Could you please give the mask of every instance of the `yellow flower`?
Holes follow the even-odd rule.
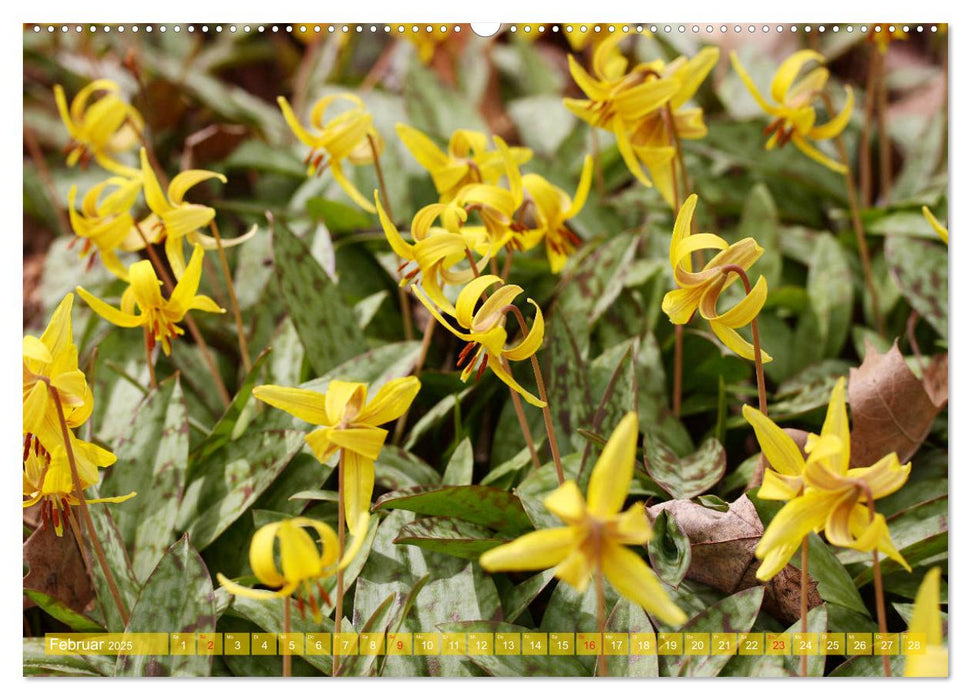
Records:
[[[28,435],[24,441],[23,480],[23,508],[30,507],[43,500],[42,515],[45,521],[52,522],[58,536],[62,535],[64,518],[62,514],[71,506],[79,505],[66,451],[61,442],[56,442],[50,453],[36,435]],[[72,430],[68,432],[77,468],[82,492],[99,481],[98,469],[112,465],[116,460],[116,455],[93,444],[77,439]],[[137,493],[132,492],[124,496],[86,499],[85,503],[119,503],[134,497]]]
[[[927,206],[922,206],[922,212],[925,218],[934,230],[943,241],[948,245],[948,238],[949,236],[948,229],[940,223],[940,222],[933,214]]]
[[[154,347],[155,342],[161,341],[163,350],[167,356],[171,354],[171,339],[184,334],[183,329],[177,326],[189,311],[198,310],[215,313],[226,313],[211,298],[197,293],[200,280],[204,251],[197,244],[183,276],[176,285],[168,300],[164,299],[160,289],[161,284],[150,261],[144,260],[132,264],[129,269],[130,282],[121,299],[121,309],[117,309],[94,296],[81,287],[77,287],[77,292],[95,312],[114,325],[125,328],[144,327],[148,330],[150,347]]]
[[[674,324],[687,324],[696,311],[706,320],[717,337],[732,351],[748,360],[755,360],[754,347],[734,330],[749,325],[764,305],[767,294],[766,280],[761,275],[748,294],[731,309],[722,313],[718,312],[717,305],[720,294],[738,279],[737,272],[725,266],[737,266],[747,271],[761,256],[763,249],[750,237],[729,245],[725,240],[711,233],[691,234],[691,224],[698,197],[692,193],[678,212],[670,247],[670,260],[677,288],[667,293],[662,301],[662,308]],[[693,272],[691,256],[694,251],[711,249],[720,251],[698,272]],[[770,362],[772,358],[762,349],[762,363]]]
[[[72,167],[79,162],[84,166],[93,158],[105,169],[128,177],[138,172],[114,160],[113,154],[130,150],[138,141],[139,134],[143,127],[143,120],[140,114],[120,96],[120,87],[114,81],[102,79],[93,81],[80,90],[72,101],[69,109],[63,87],[59,85],[54,86],[55,99],[60,116],[72,139],[67,148],[68,153],[67,164]],[[104,93],[92,102],[91,98],[95,93]]]
[[[576,234],[566,227],[566,221],[575,216],[582,210],[589,192],[592,173],[592,160],[588,155],[585,160],[579,183],[572,202],[567,193],[548,182],[545,178],[531,173],[522,177],[522,184],[529,201],[533,204],[536,222],[536,228],[523,233],[519,238],[520,245],[527,250],[544,240],[551,271],[555,274],[560,272],[580,241]]]
[[[545,507],[564,522],[566,526],[535,531],[486,552],[480,556],[480,564],[486,571],[524,571],[556,567],[554,575],[583,593],[593,576],[603,574],[622,596],[636,603],[669,625],[682,625],[688,618],[670,599],[657,578],[642,558],[624,545],[644,545],[652,539],[653,533],[642,503],[637,503],[621,513],[633,474],[638,430],[637,414],[630,412],[622,419],[608,441],[591,474],[586,501],[574,480],[567,481],[549,495],[544,502]]]
[[[318,460],[323,463],[339,449],[343,451],[345,521],[353,535],[360,535],[359,525],[362,515],[369,512],[374,481],[374,461],[379,456],[387,435],[387,430],[377,427],[397,419],[406,412],[420,389],[420,382],[415,376],[391,380],[383,386],[371,400],[367,402],[367,388],[366,384],[334,380],[330,382],[326,394],[306,389],[267,385],[255,387],[252,394],[258,399],[309,423],[320,426],[305,436],[305,440]]]
[[[119,259],[116,250],[133,251],[143,249],[145,244],[138,235],[130,211],[142,188],[141,179],[113,176],[93,187],[83,198],[80,213],[76,209],[77,187],[73,185],[69,192],[69,214],[73,230],[77,237],[84,240],[80,254],[82,259],[97,250],[107,269],[121,279],[128,281],[128,272]],[[92,254],[89,260],[89,266],[95,259]],[[109,187],[111,193],[101,197]]]
[[[145,149],[141,149],[142,174],[146,202],[154,215],[154,223],[148,225],[152,235],[152,243],[164,237],[166,254],[177,280],[181,278],[186,268],[183,247],[183,239],[187,239],[191,244],[214,250],[217,246],[215,239],[198,231],[213,221],[216,213],[212,207],[186,202],[184,198],[187,191],[196,185],[207,180],[216,179],[223,183],[228,180],[220,173],[204,170],[188,170],[175,175],[164,194],[148,160]],[[246,236],[223,241],[224,246],[236,245],[245,240]]]
[[[230,594],[258,600],[285,598],[298,591],[298,604],[302,613],[303,597],[309,602],[315,622],[321,619],[317,596],[330,603],[326,593],[319,583],[319,579],[329,577],[348,566],[362,546],[370,515],[366,512],[361,514],[355,528],[362,536],[354,537],[342,558],[338,561],[339,542],[334,530],[325,523],[303,516],[264,525],[254,534],[250,545],[249,556],[251,569],[260,583],[274,590],[257,589],[245,587],[217,572],[217,580]],[[307,529],[313,530],[317,536],[317,541],[307,533]],[[275,548],[279,553],[279,567],[276,562]]]
[[[438,46],[446,42],[453,33],[452,25],[441,25],[413,24],[390,24],[392,36],[405,39],[415,47],[420,61],[426,65],[430,63]],[[446,31],[441,31],[441,26],[445,26]],[[427,27],[431,27],[430,32]]]
[[[911,464],[901,465],[895,453],[890,453],[869,467],[850,469],[850,432],[845,403],[845,379],[841,378],[832,391],[826,418],[820,435],[810,435],[806,444],[807,457],[802,478],[803,492],[783,506],[766,529],[755,551],[762,563],[757,572],[757,578],[768,581],[784,567],[809,533],[823,531],[831,544],[861,551],[879,550],[909,570],[909,566],[892,543],[884,516],[875,512],[872,518],[867,503],[894,493],[907,481]]]
[[[400,123],[395,126],[399,137],[417,161],[431,176],[442,202],[450,201],[464,185],[475,183],[496,184],[507,171],[503,153],[498,150],[488,150],[488,140],[486,135],[480,132],[461,129],[454,131],[449,140],[447,152],[443,152],[429,137],[413,127]],[[532,151],[526,148],[514,147],[508,150],[516,165],[522,165],[531,159]]]
[[[414,281],[420,273],[422,287],[433,302],[448,313],[454,314],[454,307],[445,296],[442,288],[444,284],[463,285],[475,278],[475,270],[483,267],[491,257],[487,234],[482,227],[461,228],[461,224],[467,219],[467,212],[461,207],[449,204],[433,204],[423,207],[414,217],[411,227],[411,233],[414,243],[407,242],[387,215],[376,191],[375,200],[380,220],[387,239],[394,252],[406,261],[398,268],[403,273],[399,286],[404,286]],[[453,268],[467,259],[467,254],[484,248],[485,252],[477,260],[475,269],[470,265],[458,271]],[[443,227],[433,226],[435,220],[442,220]],[[411,262],[417,267],[404,272]]]
[[[904,677],[948,677],[948,647],[943,643],[942,626],[939,607],[940,576],[941,572],[939,567],[934,567],[927,574],[921,584],[914,602],[914,607],[908,631],[909,635],[923,635],[924,653],[907,654],[904,671]]]
[[[680,167],[674,159],[677,151],[672,141],[675,135],[678,140],[695,140],[703,138],[708,134],[702,109],[697,107],[689,108],[685,106],[693,97],[704,80],[717,63],[720,51],[714,47],[705,47],[690,59],[680,56],[666,65],[660,60],[648,64],[663,78],[671,79],[678,83],[678,90],[668,101],[665,107],[656,109],[643,117],[633,128],[630,134],[631,145],[638,161],[647,166],[651,180],[671,207],[677,207],[680,203],[674,201],[676,167]],[[671,111],[669,116],[667,106]]]
[[[849,86],[845,86],[846,100],[843,110],[831,120],[821,125],[816,125],[816,109],[813,103],[816,97],[822,93],[829,76],[828,70],[820,66],[812,70],[797,83],[795,79],[806,64],[814,61],[822,63],[825,59],[820,53],[810,50],[799,50],[783,61],[773,79],[769,93],[776,104],[769,104],[762,96],[733,51],[730,58],[739,76],[762,110],[776,119],[764,130],[770,137],[765,146],[767,150],[784,145],[790,140],[806,155],[834,171],[846,174],[846,166],[828,157],[811,144],[809,140],[820,141],[836,138],[845,128],[851,118],[854,102],[853,92]]]
[[[908,35],[904,33],[899,25],[881,24],[873,24],[866,36],[866,41],[876,45],[881,54],[886,54],[892,41],[902,41],[907,39]],[[890,26],[894,26],[895,31],[890,31]]]
[[[600,43],[594,54],[592,66],[593,76],[583,69],[571,54],[568,58],[572,77],[588,98],[584,100],[567,98],[563,104],[578,117],[594,126],[608,130],[614,134],[620,153],[631,172],[646,186],[653,186],[641,167],[631,139],[631,131],[647,116],[661,108],[679,93],[681,83],[677,80],[659,75],[657,64],[639,64],[627,72],[628,63],[617,47],[626,35],[615,33]]]
[[[74,295],[68,293],[55,310],[47,327],[41,337],[27,336],[23,338],[23,433],[36,435],[46,444],[52,445],[63,441],[56,399],[59,403],[69,428],[79,427],[88,419],[93,409],[93,396],[84,374],[78,367],[78,350],[73,340],[71,317]],[[49,389],[56,389],[57,400]]]
[[[337,183],[356,204],[366,211],[374,213],[373,206],[346,177],[343,170],[342,161],[346,159],[353,164],[365,164],[373,162],[374,157],[368,137],[372,138],[379,153],[383,146],[383,141],[373,125],[372,117],[366,110],[363,101],[352,93],[342,93],[324,97],[316,102],[311,111],[310,122],[313,132],[307,130],[300,123],[287,100],[282,96],[277,99],[285,120],[298,139],[312,149],[307,157],[308,175],[314,175],[329,167]],[[328,108],[338,100],[350,102],[352,106],[325,124],[324,117]]]
[[[458,330],[443,317],[441,313],[414,284],[412,289],[421,302],[444,327],[467,344],[459,356],[458,366],[466,365],[461,374],[462,381],[468,381],[474,370],[478,379],[488,366],[498,378],[525,398],[530,404],[542,408],[547,404],[523,388],[504,367],[504,361],[518,361],[527,359],[536,353],[542,345],[545,327],[542,312],[534,300],[526,300],[535,307],[536,314],[533,324],[525,338],[512,348],[506,348],[507,334],[505,328],[506,316],[514,299],[524,291],[519,285],[505,284],[501,278],[495,275],[483,275],[468,283],[458,295],[454,316],[460,327],[469,331]],[[475,306],[488,288],[497,283],[502,285],[490,294],[477,311]]]

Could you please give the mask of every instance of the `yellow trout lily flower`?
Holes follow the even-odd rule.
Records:
[[[67,507],[80,505],[75,493],[72,474],[66,451],[63,445],[58,441],[49,453],[37,436],[29,435],[24,441],[23,481],[24,509],[42,501],[42,517],[53,524],[57,535],[61,536]],[[95,445],[78,439],[69,431],[70,438],[82,492],[99,481],[99,469],[112,465],[117,459],[114,454]],[[85,503],[119,503],[134,497],[136,493],[132,492],[124,496],[93,499],[85,499]]]
[[[70,168],[80,162],[83,168],[93,158],[105,169],[123,176],[137,175],[137,171],[116,161],[112,156],[116,153],[127,151],[136,145],[139,134],[144,125],[141,115],[122,98],[119,85],[112,80],[100,79],[92,82],[82,88],[68,106],[63,86],[54,85],[55,99],[59,114],[72,140],[66,148],[68,153],[67,164]],[[91,98],[97,93],[104,93],[96,99]]]
[[[116,250],[135,251],[144,248],[145,244],[137,234],[130,211],[142,188],[141,179],[114,176],[92,187],[83,198],[80,212],[76,210],[77,187],[73,184],[69,192],[69,212],[71,224],[75,235],[84,242],[79,255],[83,258],[89,256],[89,268],[95,258],[93,254],[96,249],[107,269],[122,280],[128,281],[128,271],[119,259]],[[102,196],[109,188],[111,192]]]
[[[78,350],[73,340],[71,317],[74,295],[68,293],[55,310],[47,327],[41,337],[27,336],[23,338],[23,433],[39,436],[44,444],[53,445],[62,442],[62,433],[55,399],[60,403],[68,428],[76,428],[87,420],[93,409],[93,396],[84,374],[78,367]],[[56,389],[56,399],[50,388]]]
[[[189,189],[207,180],[214,179],[226,184],[227,180],[223,174],[205,170],[187,170],[176,175],[164,194],[147,157],[146,152],[143,148],[141,154],[142,175],[146,202],[154,215],[154,225],[150,224],[153,242],[165,237],[165,251],[177,280],[181,278],[186,268],[183,247],[183,239],[187,239],[191,244],[214,250],[217,246],[215,239],[198,231],[214,220],[217,211],[208,206],[187,202],[183,199]],[[246,237],[222,241],[225,247],[241,243]]]
[[[365,164],[373,162],[374,157],[368,137],[372,138],[379,154],[383,147],[383,141],[373,125],[372,117],[366,110],[363,101],[352,93],[342,93],[324,97],[317,101],[311,109],[310,124],[312,131],[308,130],[300,123],[287,100],[282,96],[277,98],[278,104],[288,125],[299,140],[311,149],[305,161],[308,166],[308,175],[316,175],[329,167],[337,183],[354,202],[367,212],[374,213],[374,207],[346,177],[343,170],[342,161],[347,160],[353,164]],[[325,123],[324,118],[327,109],[338,100],[352,103],[350,108]]]
[[[144,327],[148,330],[149,348],[154,348],[155,343],[160,341],[165,355],[171,355],[171,340],[185,333],[178,325],[190,310],[199,310],[214,313],[226,313],[212,298],[197,294],[201,273],[204,251],[196,245],[188,266],[167,301],[162,295],[161,284],[150,261],[144,260],[132,264],[129,269],[129,284],[122,296],[120,310],[99,299],[81,287],[77,287],[77,292],[96,313],[111,323],[122,328]]]
[[[675,159],[676,151],[675,140],[697,140],[705,137],[708,132],[702,108],[685,106],[692,98],[718,61],[719,51],[714,47],[704,47],[694,56],[689,59],[681,56],[666,65],[660,60],[648,64],[663,78],[675,81],[678,85],[677,91],[665,105],[644,116],[631,130],[630,139],[633,150],[638,160],[648,168],[650,179],[668,204],[673,208],[681,204],[674,199],[675,181],[680,165]]]
[[[217,580],[230,594],[257,600],[264,600],[289,597],[294,591],[298,593],[297,605],[303,613],[304,598],[311,607],[314,621],[320,622],[321,616],[317,596],[330,604],[329,598],[319,581],[334,575],[348,566],[361,548],[368,525],[369,515],[363,512],[354,529],[361,534],[352,540],[342,558],[338,562],[339,544],[338,538],[331,526],[305,516],[263,525],[252,537],[249,552],[250,567],[259,582],[273,590],[258,589],[245,587],[217,572]],[[276,561],[275,549],[279,552],[279,567]],[[308,529],[315,533],[316,539],[307,533]]]
[[[576,192],[572,200],[566,192],[548,182],[545,178],[531,173],[523,176],[522,182],[528,201],[532,203],[535,212],[536,228],[525,232],[518,239],[523,249],[528,250],[544,240],[552,274],[558,274],[565,265],[568,258],[575,250],[580,241],[579,237],[566,227],[566,222],[578,214],[582,209],[589,193],[592,175],[592,159],[588,155],[584,161],[583,169]]]
[[[804,486],[802,494],[790,500],[776,515],[765,531],[755,551],[755,556],[762,560],[756,576],[762,580],[769,580],[785,566],[809,533],[824,531],[829,542],[836,546],[865,551],[879,550],[910,571],[910,567],[893,545],[884,515],[878,513],[870,514],[868,503],[896,492],[906,481],[910,472],[910,464],[901,465],[895,453],[890,453],[869,467],[850,469],[850,432],[845,403],[845,379],[841,378],[832,391],[826,419],[820,435],[810,435],[806,442],[807,457],[802,479]]]
[[[758,495],[759,499],[788,501],[802,493],[804,485],[803,475],[806,469],[806,462],[797,444],[786,432],[760,411],[748,405],[743,405],[742,411],[745,418],[753,428],[764,456],[770,468],[766,469]],[[827,436],[830,424],[829,420],[824,424],[822,435]]]
[[[383,386],[371,400],[367,401],[367,388],[366,384],[334,380],[330,382],[325,394],[306,389],[267,385],[256,386],[252,393],[257,399],[309,423],[320,426],[305,436],[305,441],[322,464],[338,450],[342,450],[344,477],[344,504],[347,525],[352,534],[360,535],[359,525],[362,515],[369,512],[374,482],[374,462],[380,453],[389,432],[379,426],[397,419],[407,411],[420,389],[420,382],[415,376],[391,380]]]
[[[468,283],[459,294],[455,306],[455,319],[462,330],[458,329],[444,318],[440,312],[415,285],[411,287],[421,302],[438,321],[455,336],[468,343],[459,356],[458,366],[466,365],[461,374],[462,381],[467,381],[475,370],[477,380],[488,366],[502,381],[525,398],[528,403],[540,408],[546,407],[546,403],[524,389],[504,367],[504,361],[518,361],[527,359],[536,353],[542,345],[545,327],[541,309],[531,298],[526,300],[535,307],[535,319],[525,338],[512,348],[506,348],[507,334],[505,327],[506,317],[515,298],[524,291],[522,287],[512,284],[505,284],[501,278],[495,275],[483,275]],[[488,288],[497,283],[502,285],[490,294],[476,311],[476,305]]]
[[[420,131],[408,125],[399,123],[396,130],[401,140],[421,166],[428,171],[443,202],[451,200],[464,185],[476,183],[496,184],[507,171],[503,153],[497,150],[488,150],[488,138],[484,133],[462,129],[455,130],[449,139],[447,151],[443,152],[430,138]],[[516,165],[522,165],[532,159],[532,151],[526,148],[513,147],[508,150]]]
[[[907,654],[905,662],[904,677],[947,677],[949,673],[948,647],[943,643],[942,625],[939,607],[940,577],[941,571],[939,567],[934,567],[927,573],[920,586],[914,602],[913,614],[908,629],[908,635],[923,635],[924,653]]]
[[[720,295],[739,278],[736,272],[725,266],[737,266],[747,271],[761,256],[763,249],[750,237],[729,245],[724,239],[710,233],[691,234],[691,224],[697,201],[697,194],[691,194],[682,206],[676,219],[670,247],[670,262],[677,288],[667,293],[662,301],[662,308],[673,324],[687,324],[696,311],[708,322],[713,332],[731,351],[748,360],[755,360],[754,347],[735,330],[750,324],[764,305],[767,295],[767,283],[762,275],[748,294],[731,309],[722,313],[718,312],[717,305]],[[698,273],[693,271],[691,259],[693,251],[711,249],[719,251]],[[772,357],[762,349],[762,363],[770,362]]]
[[[675,626],[683,624],[688,618],[668,596],[657,577],[644,560],[625,545],[645,545],[654,536],[643,503],[637,503],[621,513],[633,474],[638,432],[637,413],[631,412],[624,417],[613,432],[593,470],[585,500],[575,481],[568,480],[545,498],[544,506],[565,523],[565,527],[538,530],[481,554],[480,565],[487,571],[527,571],[555,567],[554,575],[581,592],[585,591],[591,579],[602,574],[622,596],[634,602],[667,624]]]
[[[947,244],[949,235],[948,229],[940,223],[927,206],[922,206],[922,212],[925,218],[941,239]]]
[[[405,286],[415,281],[419,274],[422,287],[431,300],[449,314],[454,314],[454,307],[444,294],[443,284],[463,285],[475,278],[475,270],[481,270],[491,257],[486,232],[480,227],[461,228],[461,224],[467,219],[467,212],[461,207],[449,204],[432,204],[424,207],[412,218],[411,233],[414,243],[407,243],[383,208],[376,190],[375,202],[385,236],[394,252],[405,261],[398,269],[403,273],[399,285]],[[486,252],[477,260],[474,270],[471,265],[459,270],[452,269],[466,260],[468,255],[484,247]],[[444,227],[433,226],[434,222],[440,219]],[[408,269],[412,263],[416,267]]]
[[[834,171],[843,174],[847,172],[846,166],[825,155],[809,142],[828,140],[836,137],[845,129],[852,115],[854,100],[852,89],[845,85],[846,101],[841,112],[828,122],[816,126],[816,109],[812,102],[824,89],[829,76],[828,70],[820,66],[812,70],[799,81],[795,82],[797,76],[805,65],[813,61],[821,63],[825,60],[822,54],[808,49],[795,52],[783,62],[773,78],[770,90],[771,97],[775,104],[771,104],[764,99],[735,53],[731,52],[731,60],[736,71],[750,93],[762,109],[775,119],[764,132],[771,135],[765,146],[767,150],[783,146],[790,140],[807,156]]]
[[[564,105],[581,120],[614,133],[620,154],[630,170],[641,183],[649,187],[653,186],[641,166],[631,141],[631,132],[643,118],[662,107],[678,94],[681,85],[678,81],[658,74],[656,65],[639,64],[627,72],[628,63],[617,47],[626,35],[616,32],[598,45],[595,51],[592,64],[593,76],[584,70],[572,55],[568,56],[571,75],[588,99],[564,99]]]

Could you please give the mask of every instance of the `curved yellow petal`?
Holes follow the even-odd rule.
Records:
[[[531,299],[526,300],[535,307],[535,314],[533,323],[526,337],[517,345],[503,352],[504,357],[512,361],[520,361],[532,356],[539,350],[542,345],[544,339],[545,327],[544,318],[541,309],[535,301]]]
[[[941,224],[939,220],[935,217],[928,207],[926,205],[922,207],[922,212],[925,218],[934,230],[947,245],[949,233],[947,228]]]
[[[912,468],[910,462],[902,466],[896,453],[890,453],[870,467],[858,469],[849,469],[846,474],[847,478],[861,480],[866,482],[874,499],[880,499],[897,491],[905,484]]]
[[[736,72],[749,92],[763,111],[771,115],[775,115],[777,111],[774,107],[768,104],[762,96],[751,77],[744,68],[737,56],[736,51],[730,52],[730,60]]]
[[[758,492],[758,498],[766,500],[788,501],[800,495],[803,489],[803,480],[801,476],[792,476],[779,473],[771,469],[767,469],[764,473],[762,483]]]
[[[398,136],[412,155],[424,169],[431,173],[449,164],[448,156],[427,136],[417,129],[403,123],[399,123],[394,126]]]
[[[171,205],[165,197],[158,180],[147,156],[146,150],[143,147],[140,151],[141,171],[145,200],[152,212],[160,216],[172,209]]]
[[[757,576],[761,581],[769,580],[788,563],[789,558],[801,544],[803,538],[811,532],[823,527],[829,514],[831,499],[828,493],[809,492],[793,499],[784,505],[766,528],[755,550],[756,557],[765,561],[758,571]],[[766,566],[770,554],[774,549],[787,554],[784,559],[776,553],[773,559],[771,568]]]
[[[455,305],[456,311],[455,318],[463,328],[472,329],[475,308],[482,296],[489,287],[497,283],[502,284],[503,280],[497,275],[485,274],[468,283],[460,292]]]
[[[378,191],[374,190],[374,199],[380,222],[383,230],[390,246],[397,256],[406,260],[414,260],[414,246],[406,242],[402,237],[398,229],[390,219],[384,209],[381,203]]]
[[[811,61],[822,63],[826,60],[823,55],[815,51],[806,49],[797,51],[784,60],[777,71],[771,84],[770,93],[773,99],[778,103],[784,103],[789,90],[804,65]]]
[[[274,548],[276,537],[283,522],[274,522],[263,526],[256,531],[251,540],[249,552],[250,566],[255,576],[265,585],[276,588],[283,586],[287,581],[277,567],[274,558]]]
[[[657,577],[644,561],[632,551],[622,546],[611,543],[606,546],[602,561],[603,573],[621,596],[634,602],[666,624],[676,626],[684,624],[687,620],[687,616],[670,598]]]
[[[355,423],[364,423],[375,426],[384,424],[395,420],[405,413],[420,390],[421,385],[419,380],[415,375],[391,380],[382,386],[378,392],[368,403],[355,419]]]
[[[222,573],[217,573],[217,579],[222,586],[232,595],[258,600],[267,600],[287,597],[296,587],[287,586],[286,588],[276,591],[249,588],[240,585],[227,578]]]
[[[287,520],[280,523],[277,533],[280,549],[280,559],[283,578],[290,582],[298,582],[312,578],[319,574],[321,568],[320,563],[321,557],[317,546],[307,532],[291,520]]]
[[[330,441],[344,449],[346,454],[353,452],[371,460],[376,459],[380,453],[385,441],[388,431],[377,427],[349,427],[347,428],[334,428],[330,434]]]
[[[521,386],[504,367],[496,356],[490,353],[487,357],[488,366],[498,378],[508,386],[521,395],[528,403],[539,408],[543,408],[547,405],[546,402],[538,398]]]
[[[593,168],[593,160],[591,155],[585,156],[579,182],[570,206],[562,217],[567,220],[572,218],[578,214],[583,208],[589,195],[592,180]]]
[[[367,520],[361,517],[369,514],[375,475],[373,461],[354,452],[345,451],[343,455],[345,520],[352,536],[360,538],[365,534],[360,529]]]
[[[812,159],[832,170],[841,174],[846,174],[848,170],[845,165],[834,160],[824,154],[812,145],[802,136],[798,133],[793,133],[791,139],[798,149]]]
[[[91,308],[96,313],[114,325],[121,327],[131,328],[143,325],[145,320],[144,317],[125,313],[113,307],[94,296],[81,287],[77,287],[76,290],[79,294]]]
[[[826,140],[834,138],[843,132],[851,119],[854,103],[854,94],[852,90],[849,86],[845,86],[846,94],[846,101],[843,108],[839,114],[827,123],[811,128],[808,134],[809,138],[816,140]]]
[[[614,541],[621,544],[636,545],[644,545],[653,539],[653,529],[646,513],[644,503],[638,501],[616,518],[615,525],[615,534]]]
[[[319,139],[310,134],[300,123],[296,117],[289,103],[284,97],[278,95],[277,102],[287,124],[300,141],[311,148],[315,148],[319,147]]]
[[[820,433],[821,437],[831,436],[841,441],[843,449],[839,455],[831,461],[832,470],[838,474],[846,474],[849,465],[850,453],[850,431],[846,406],[845,391],[846,378],[841,376],[832,389],[825,419]]]
[[[743,338],[738,332],[723,324],[716,322],[710,322],[711,329],[727,348],[741,357],[750,361],[755,361],[755,353],[754,346]],[[771,362],[773,358],[761,347],[761,359],[764,365]]]
[[[781,474],[791,476],[801,476],[805,469],[805,461],[800,450],[795,441],[770,419],[759,411],[750,406],[746,405],[742,409],[743,415],[753,428],[764,455],[773,469]]]
[[[375,208],[347,178],[344,174],[341,165],[337,160],[331,162],[330,170],[335,180],[348,196],[360,207],[365,211],[369,213],[375,213]]]
[[[535,531],[522,536],[508,543],[489,550],[481,555],[479,559],[480,566],[488,572],[505,571],[525,571],[546,569],[556,565],[568,556],[574,545],[574,536],[571,528],[563,527]]]
[[[621,420],[609,438],[591,474],[587,492],[588,509],[591,514],[602,517],[619,513],[628,494],[631,480],[633,476],[638,432],[638,421],[636,412],[629,412]]]
[[[582,494],[575,481],[569,479],[548,495],[543,502],[545,508],[566,523],[573,524],[583,519],[586,509],[586,504]]]
[[[304,421],[317,425],[326,425],[330,424],[325,406],[325,395],[311,390],[271,385],[261,385],[254,388],[252,393],[255,398],[274,407],[285,411]]]
[[[197,292],[201,277],[204,252],[201,246],[195,245],[189,263],[176,285],[171,294],[167,306],[180,319],[191,307]]]

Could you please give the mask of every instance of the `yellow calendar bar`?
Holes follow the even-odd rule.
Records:
[[[755,656],[883,656],[926,654],[926,636],[915,633],[818,633],[758,632],[736,633],[678,632],[640,633],[539,632],[399,633],[370,632],[316,633],[195,633],[50,633],[45,636],[45,652],[49,655],[95,654],[99,655],[296,656],[414,655],[489,656],[656,656],[715,656],[732,655]]]
[[[166,633],[49,633],[45,635],[45,654],[50,655],[166,655],[170,654],[169,643],[170,634]],[[192,648],[194,653],[195,647],[193,642]]]

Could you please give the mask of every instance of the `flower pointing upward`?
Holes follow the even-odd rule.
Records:
[[[637,413],[630,412],[622,419],[608,441],[591,475],[586,500],[574,480],[566,481],[546,498],[543,505],[565,523],[564,527],[538,530],[481,554],[480,565],[488,571],[526,571],[555,567],[554,575],[580,591],[584,592],[594,576],[604,575],[619,593],[670,625],[682,625],[688,618],[670,599],[656,576],[640,556],[626,545],[644,545],[652,539],[653,533],[642,503],[637,503],[621,513],[633,474],[638,430]]]
[[[122,296],[120,310],[99,299],[80,287],[76,290],[93,310],[112,324],[125,328],[146,327],[151,348],[159,340],[166,355],[171,355],[171,339],[184,334],[183,329],[177,326],[189,311],[198,310],[215,313],[226,313],[211,298],[197,293],[200,280],[204,250],[196,245],[189,264],[167,301],[162,295],[160,282],[150,261],[144,260],[132,264],[129,269],[130,284]]]

